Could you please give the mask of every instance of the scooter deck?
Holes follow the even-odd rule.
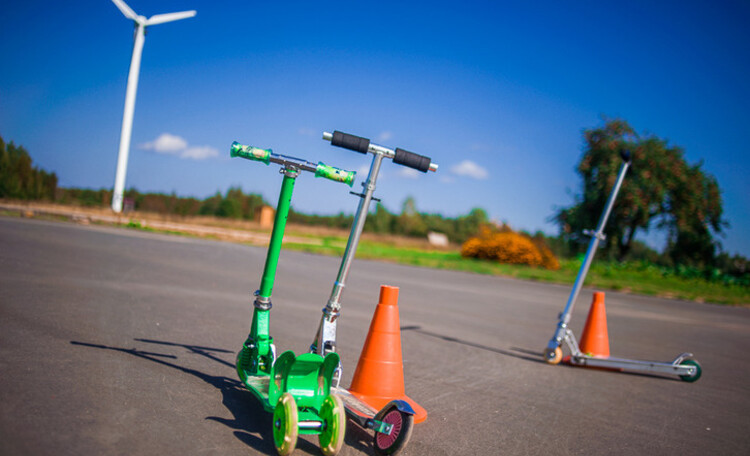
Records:
[[[575,355],[571,357],[571,364],[581,366],[599,367],[612,369],[616,369],[634,372],[655,373],[681,375],[693,375],[695,368],[694,366],[677,364],[674,362],[663,362],[657,361],[637,360],[609,357],[603,357],[583,355]]]
[[[269,395],[270,375],[258,375],[256,376],[248,376],[244,383],[248,390],[254,394],[260,401],[266,411],[272,412],[274,408],[269,402]]]
[[[356,397],[347,390],[341,387],[336,387],[331,390],[335,393],[343,400],[346,411],[350,416],[358,421],[371,419],[379,412],[370,406]]]
[[[378,411],[368,404],[359,399],[350,392],[344,388],[336,387],[331,390],[342,398],[347,416],[363,428],[375,431],[376,435],[379,433],[386,435],[390,435],[394,428],[394,425],[378,421],[383,418],[375,418],[383,411]],[[399,400],[393,400],[385,407],[395,406],[398,410],[402,410],[409,415],[415,414],[407,402]]]

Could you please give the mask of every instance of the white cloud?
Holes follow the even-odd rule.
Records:
[[[398,175],[405,178],[410,179],[418,179],[419,177],[420,172],[416,170],[411,168],[401,167],[398,172]]]
[[[367,176],[368,174],[370,169],[370,165],[364,164],[366,165],[360,165],[360,166],[356,171],[358,175],[362,177],[363,181]]]
[[[151,150],[157,153],[162,154],[176,155],[180,158],[188,159],[201,160],[209,158],[217,157],[219,154],[218,150],[210,146],[189,146],[187,141],[182,137],[168,133],[161,133],[155,140],[141,144],[139,148],[145,150]]]
[[[219,155],[219,151],[213,147],[207,146],[195,146],[185,149],[180,155],[181,158],[188,158],[196,160],[199,160],[216,157]]]
[[[141,149],[149,150],[153,150],[158,153],[174,154],[186,148],[188,143],[181,137],[167,133],[163,133],[153,141],[139,145]]]
[[[377,140],[381,142],[387,141],[391,139],[393,135],[391,131],[383,131],[378,135]]]
[[[473,179],[482,180],[487,178],[489,174],[486,169],[482,167],[474,162],[470,160],[465,160],[455,165],[450,168],[450,172],[458,176],[468,177]]]

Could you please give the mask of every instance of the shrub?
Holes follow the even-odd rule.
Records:
[[[480,232],[479,236],[468,239],[462,246],[461,255],[467,257],[490,260],[511,264],[525,264],[531,266],[539,266],[549,269],[559,269],[560,265],[555,256],[541,240],[533,240],[528,236],[505,229],[500,232],[494,232],[485,227]]]
[[[557,258],[548,246],[540,239],[536,239],[532,238],[532,241],[538,250],[542,257],[542,262],[541,266],[545,268],[545,269],[556,270],[560,268],[560,264]]]

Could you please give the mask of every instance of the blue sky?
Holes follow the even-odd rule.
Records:
[[[353,170],[362,170],[370,159],[332,146],[320,139],[322,131],[335,129],[372,138],[374,142],[430,156],[441,166],[437,174],[415,175],[387,162],[376,192],[390,210],[399,212],[406,196],[414,196],[418,210],[456,216],[481,206],[494,218],[519,229],[557,233],[557,227],[547,221],[558,207],[569,205],[581,182],[573,170],[582,153],[582,129],[602,125],[601,115],[624,118],[640,133],[652,133],[684,148],[689,163],[702,162],[705,170],[716,176],[723,191],[725,214],[731,225],[722,241],[726,251],[750,256],[750,186],[745,182],[750,160],[746,135],[750,112],[750,3],[745,1],[519,2],[261,2],[130,0],[127,4],[144,16],[195,8],[197,17],[149,28],[143,54],[126,187],[204,197],[236,185],[274,201],[281,181],[275,169],[227,156],[233,140]],[[113,186],[127,75],[132,47],[132,25],[109,0],[66,1],[5,1],[0,8],[0,136],[26,146],[38,166],[57,173],[62,186],[101,188]],[[342,185],[307,177],[298,181],[293,206],[300,211],[320,213],[353,212],[357,202]],[[649,239],[657,245],[661,236],[652,232]]]

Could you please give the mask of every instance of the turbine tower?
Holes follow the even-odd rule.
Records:
[[[122,0],[112,0],[125,17],[135,22],[134,42],[128,78],[118,158],[112,202],[112,208],[117,214],[122,211],[125,182],[130,145],[135,101],[142,51],[144,43],[146,27],[196,16],[196,10],[154,15],[147,19],[143,16],[138,15]]]

